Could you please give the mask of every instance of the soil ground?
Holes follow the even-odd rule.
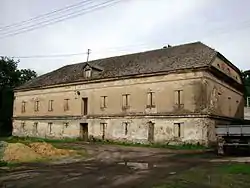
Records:
[[[66,188],[71,187],[76,188],[81,187],[91,188],[136,187],[154,187],[158,188],[185,187],[190,187],[194,188],[203,187],[219,187],[223,188],[232,187],[249,187],[250,181],[250,167],[248,164],[238,165],[228,160],[222,163],[216,155],[210,152],[206,153],[202,153],[198,151],[171,150],[167,149],[123,146],[94,144],[72,143],[57,143],[58,147],[75,149],[80,150],[85,150],[88,154],[88,158],[77,162],[56,164],[50,163],[40,163],[24,164],[13,169],[0,169],[0,186],[11,188],[21,187],[26,188],[55,187]]]

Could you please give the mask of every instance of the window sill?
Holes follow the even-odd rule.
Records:
[[[100,108],[103,112],[107,107],[100,107]]]
[[[183,109],[184,108],[184,104],[175,104],[175,108],[178,109]]]
[[[154,105],[148,105],[145,107],[151,109],[157,107]]]
[[[124,111],[129,109],[131,107],[129,106],[123,106],[122,109]]]

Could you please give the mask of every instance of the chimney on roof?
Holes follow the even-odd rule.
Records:
[[[172,47],[172,46],[168,44],[168,45],[163,47],[163,49],[169,48]]]

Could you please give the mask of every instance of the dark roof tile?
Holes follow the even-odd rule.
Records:
[[[94,75],[91,79],[111,78],[125,76],[142,74],[153,73],[164,71],[169,71],[183,69],[204,67],[209,65],[217,52],[209,47],[199,42],[197,42],[168,48],[164,48],[151,51],[144,52],[120,56],[113,57],[91,61],[88,62],[89,65],[102,71]],[[85,62],[76,64],[68,65],[51,72],[38,77],[32,80],[17,88],[17,89],[24,89],[37,88],[54,85],[86,80],[83,73],[85,67],[87,63]]]

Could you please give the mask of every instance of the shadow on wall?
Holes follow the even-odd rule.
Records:
[[[235,118],[245,119],[244,118],[244,107],[245,101],[243,97],[240,102],[239,100],[239,102],[235,113],[233,116]]]

